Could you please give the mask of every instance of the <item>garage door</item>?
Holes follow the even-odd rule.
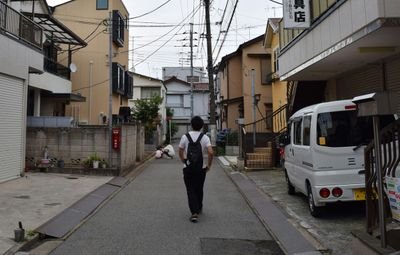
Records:
[[[390,61],[386,64],[386,78],[387,88],[391,93],[395,93],[396,95],[396,103],[395,107],[396,113],[400,114],[400,61],[400,57],[397,57],[397,58]]]
[[[24,112],[24,86],[22,80],[0,74],[0,182],[1,182],[15,178],[19,176],[22,170],[24,163],[23,153],[24,145],[23,147],[25,133]]]
[[[337,80],[337,95],[338,99],[352,99],[353,97],[362,95],[374,92],[381,89],[381,69],[372,65],[370,66],[365,66],[365,67],[347,75]]]

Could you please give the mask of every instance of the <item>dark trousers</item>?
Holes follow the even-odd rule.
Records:
[[[202,208],[203,204],[203,190],[206,174],[206,173],[205,169],[191,169],[187,167],[183,169],[184,176],[184,180],[187,192],[189,207],[192,214],[199,214]]]

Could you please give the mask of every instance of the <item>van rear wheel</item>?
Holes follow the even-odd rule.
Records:
[[[308,205],[310,213],[313,217],[319,217],[321,215],[322,211],[322,207],[318,207],[315,205],[312,190],[310,184],[307,184],[307,195]]]
[[[294,195],[295,193],[295,188],[291,183],[288,176],[286,169],[285,172],[285,178],[287,186],[287,193],[290,195]]]

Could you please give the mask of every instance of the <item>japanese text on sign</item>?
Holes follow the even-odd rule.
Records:
[[[310,25],[310,1],[308,0],[283,0],[283,17],[284,27],[285,29],[290,28],[308,28]]]

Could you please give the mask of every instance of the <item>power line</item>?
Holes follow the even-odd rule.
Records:
[[[228,25],[227,29],[224,35],[224,37],[222,41],[221,45],[217,54],[215,58],[214,58],[215,60],[213,64],[215,65],[215,61],[217,60],[220,53],[225,40],[227,35],[228,34],[231,23],[235,14],[235,13],[239,0],[236,0],[236,2],[230,19]]]
[[[141,15],[130,18],[130,19],[134,19],[142,17],[152,13],[156,11],[171,1],[172,0],[168,0],[162,4],[154,9],[148,12]]]
[[[190,16],[195,14],[195,12],[191,11],[193,12],[191,13],[184,18],[180,23],[170,30],[164,34],[152,41],[139,47],[129,50],[120,52],[120,53],[124,53],[137,50],[144,47],[148,46],[154,43],[154,42],[158,42],[161,39],[169,34],[174,30],[180,25],[185,22],[185,20],[189,18]],[[197,12],[200,7],[198,5],[196,13]],[[176,35],[175,33],[174,37]]]

